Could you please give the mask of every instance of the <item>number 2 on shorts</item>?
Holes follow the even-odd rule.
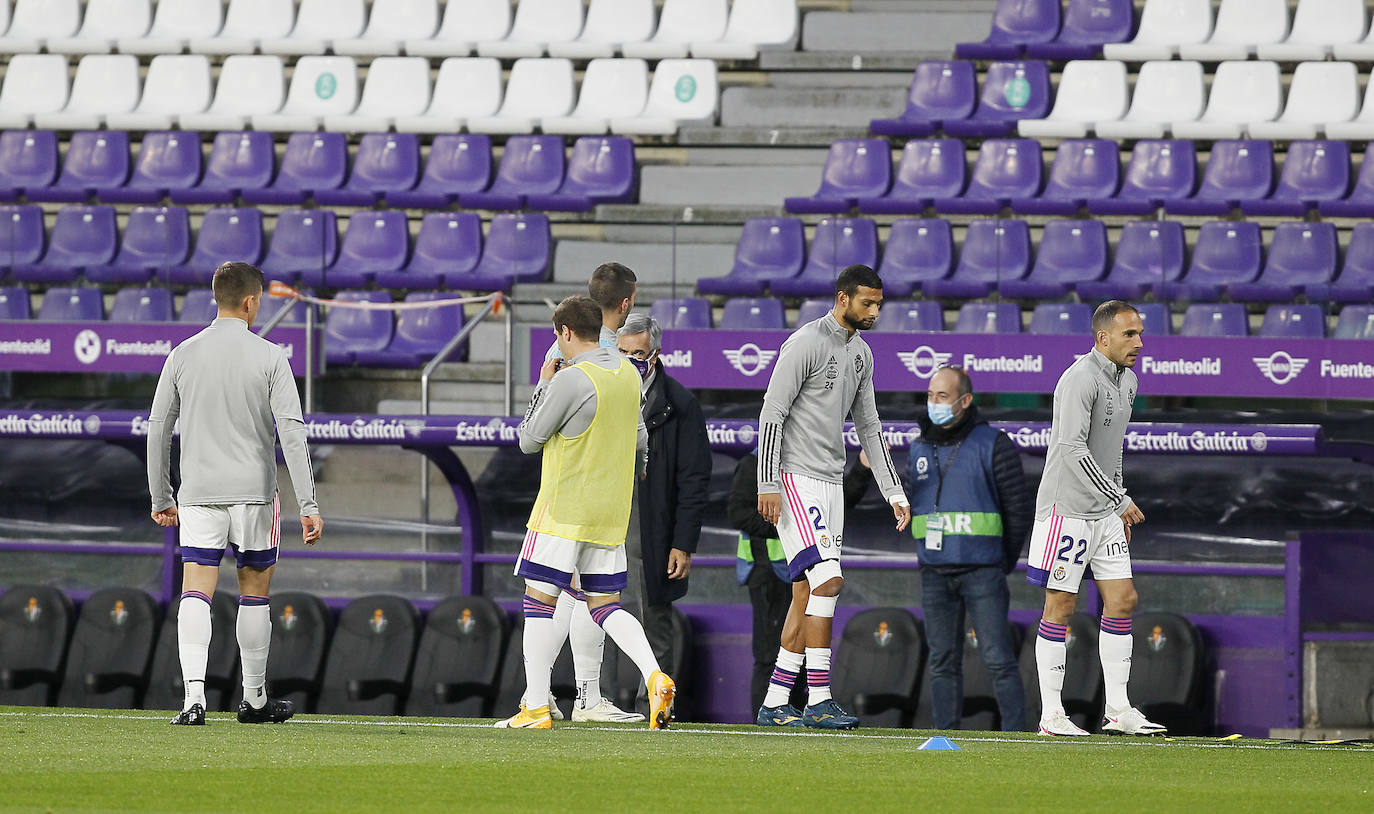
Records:
[[[1073,549],[1075,542],[1074,538],[1067,535],[1061,538],[1061,545],[1057,552],[1056,559],[1060,561],[1068,562],[1070,558],[1066,555]],[[1086,540],[1081,539],[1076,541],[1078,548],[1076,553],[1073,558],[1072,562],[1076,565],[1082,565],[1082,558],[1086,550],[1087,544]]]
[[[808,506],[808,513],[812,520],[814,529],[818,531],[825,531],[827,528],[823,521],[821,509],[817,506]]]

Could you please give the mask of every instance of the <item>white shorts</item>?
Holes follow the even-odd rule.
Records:
[[[842,485],[785,472],[781,474],[782,488],[781,515],[776,525],[789,568],[790,577],[795,583],[804,580],[806,571],[823,560],[840,561],[843,539],[844,517],[844,498]]]
[[[1121,517],[1113,516],[1092,520],[1059,516],[1053,509],[1049,517],[1034,523],[1027,561],[1027,582],[1046,588],[1076,594],[1086,568],[1091,565],[1095,580],[1128,579],[1132,577],[1129,549]]]
[[[266,568],[276,564],[280,531],[279,495],[274,495],[272,503],[268,504],[192,505],[178,506],[180,553],[184,563],[218,566],[227,547],[233,547],[238,567]]]
[[[550,534],[529,530],[514,571],[515,575],[528,580],[547,583],[563,590],[579,589],[586,594],[607,595],[621,592],[627,585],[627,559],[624,546],[606,546],[571,540]]]

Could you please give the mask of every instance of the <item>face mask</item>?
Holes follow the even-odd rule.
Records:
[[[932,404],[927,405],[928,416],[933,423],[939,426],[944,426],[953,422],[955,418],[953,404]]]
[[[646,379],[652,368],[651,363],[647,360],[643,360],[630,356],[624,356],[637,370],[642,380]]]

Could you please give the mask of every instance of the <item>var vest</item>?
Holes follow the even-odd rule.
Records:
[[[637,433],[640,417],[641,380],[633,365],[622,359],[619,369],[613,372],[587,361],[572,366],[588,375],[596,390],[597,408],[588,429],[573,438],[557,433],[544,445],[540,489],[527,528],[578,542],[618,546],[625,542],[633,494]]]
[[[921,564],[935,565],[981,565],[1002,564],[1004,554],[1002,545],[1003,525],[992,466],[995,441],[999,431],[985,423],[979,423],[956,445],[936,446],[921,437],[910,446],[911,528]],[[938,510],[944,530],[941,550],[928,549],[925,543],[927,522],[932,522],[931,513]]]

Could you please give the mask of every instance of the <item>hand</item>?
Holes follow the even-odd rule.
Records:
[[[1128,527],[1135,524],[1142,523],[1146,520],[1143,514],[1132,500],[1128,498],[1128,504],[1126,510],[1120,514],[1123,523]]]
[[[781,509],[781,495],[776,493],[771,494],[760,494],[758,498],[758,512],[765,520],[771,524],[776,525],[780,517]]]
[[[561,367],[562,358],[548,358],[541,367],[540,372],[540,381],[550,381]]]
[[[322,516],[317,514],[310,516],[302,516],[301,519],[303,531],[303,542],[309,546],[313,546],[321,539],[323,526],[324,525]]]
[[[1123,522],[1123,525],[1125,540],[1128,545],[1131,541],[1132,537],[1132,525]]]
[[[896,530],[899,532],[903,531],[908,527],[911,517],[911,510],[909,505],[894,504],[893,509],[896,520]]]
[[[173,505],[164,510],[151,512],[151,519],[160,526],[167,527],[179,526],[178,509],[177,505]]]
[[[691,554],[677,548],[672,548],[669,553],[667,575],[670,580],[687,579],[691,569]]]

